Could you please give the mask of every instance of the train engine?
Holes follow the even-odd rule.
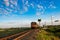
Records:
[[[39,28],[38,24],[35,22],[31,22],[31,27],[32,29]]]

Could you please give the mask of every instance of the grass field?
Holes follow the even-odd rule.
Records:
[[[0,38],[12,35],[18,33],[28,30],[32,29],[30,28],[10,28],[6,29],[0,29]]]
[[[49,33],[43,30],[41,30],[38,34],[36,39],[39,40],[60,40],[58,37],[53,35],[53,33]]]
[[[39,40],[60,40],[60,28],[58,27],[50,27],[50,28],[43,30],[45,29],[41,29],[39,33],[38,34],[36,39]]]

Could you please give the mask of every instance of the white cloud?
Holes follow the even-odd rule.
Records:
[[[8,10],[10,12],[14,11],[13,10],[9,8],[6,8],[6,10]]]
[[[4,10],[6,10],[4,8],[0,8],[0,13],[3,14],[4,14]]]
[[[22,4],[22,8],[21,10],[19,6],[18,9],[20,12],[20,14],[22,14],[28,11],[29,5],[30,7],[28,0],[22,0],[23,6]]]
[[[8,11],[4,10],[4,13],[5,15],[9,14]]]
[[[44,13],[42,10],[42,12],[38,11],[36,13],[37,17],[38,16]]]
[[[25,12],[28,11],[28,7],[26,6],[24,6],[23,9]]]
[[[37,17],[38,16],[44,13],[45,9],[40,9],[42,10],[37,10],[36,13]]]
[[[40,12],[36,12],[36,15],[39,16],[40,14]]]
[[[14,7],[11,3],[11,6],[10,4],[11,8],[15,8]]]
[[[34,4],[33,3],[29,4],[34,8]]]
[[[10,0],[10,7],[13,9],[17,10],[18,4],[17,6],[17,1],[19,0]]]
[[[2,9],[1,7],[0,12],[2,15],[7,15],[11,13],[12,11],[16,10],[17,12],[17,8],[15,7],[19,6],[17,4],[17,0],[3,0],[5,4],[7,7],[7,8],[2,8],[5,6],[1,5]],[[8,7],[11,7],[11,9],[9,8]]]
[[[43,9],[43,6],[38,4],[37,6],[39,9]]]
[[[2,14],[2,9],[0,7],[0,14]]]
[[[52,4],[50,4],[48,8],[54,8],[55,9],[57,7]]]
[[[45,9],[43,6],[38,4],[37,6],[36,13],[37,17],[38,16],[44,13]]]
[[[7,16],[11,13],[11,9],[7,8],[6,9],[2,8],[0,10],[0,15],[1,13],[3,18],[3,16]]]
[[[9,0],[4,0],[4,1],[7,7],[8,5],[9,7]]]
[[[23,10],[28,11],[28,8],[26,7],[23,8],[25,9]]]
[[[28,3],[28,1],[26,1],[25,5],[29,4]]]
[[[24,0],[22,0],[22,3],[24,3]]]
[[[49,4],[48,8],[54,8],[55,10],[56,7],[54,2],[52,0]]]
[[[23,3],[23,6],[25,6],[29,7],[30,6],[28,1],[25,2],[24,0],[25,3]]]
[[[10,3],[13,5],[17,6],[17,0],[10,0]]]
[[[23,14],[24,12],[25,11],[20,11],[20,14]]]

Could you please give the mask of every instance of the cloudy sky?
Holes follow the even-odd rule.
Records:
[[[28,26],[28,23],[29,25],[31,21],[37,21],[38,17],[39,18],[43,21],[42,22],[50,20],[49,21],[51,20],[51,16],[55,17],[52,19],[60,19],[59,16],[60,18],[60,0],[0,0],[0,27],[4,27],[4,26],[8,27],[9,26],[24,26],[22,25],[27,26]]]

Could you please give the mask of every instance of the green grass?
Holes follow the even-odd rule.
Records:
[[[12,35],[18,33],[28,30],[32,29],[30,28],[11,28],[7,29],[0,29],[0,38]]]
[[[50,33],[52,33],[56,36],[60,37],[60,26],[58,27],[59,26],[55,27],[51,27],[45,30],[46,31]]]
[[[60,25],[56,26],[58,25],[53,25],[55,26],[47,26],[47,29],[45,29],[39,30],[42,32],[39,32],[36,38],[38,40],[60,40]]]
[[[37,40],[52,40],[49,38],[51,37],[45,34],[46,32],[42,30],[41,29],[41,33],[40,31],[37,36]]]
[[[44,30],[40,30],[40,31],[37,36],[36,39],[37,40],[60,40],[57,36],[54,36],[54,34],[46,31]]]

